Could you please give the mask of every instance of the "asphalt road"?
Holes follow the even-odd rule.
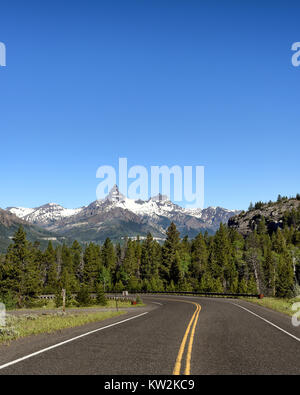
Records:
[[[52,335],[43,335],[21,340],[8,347],[0,347],[0,374],[13,374],[17,375],[34,374],[109,375],[113,374],[132,375],[190,374],[194,375],[227,374],[300,374],[300,326],[294,328],[289,317],[246,302],[227,299],[215,299],[183,297],[161,296],[157,297],[145,297],[146,308],[133,310],[127,315]]]

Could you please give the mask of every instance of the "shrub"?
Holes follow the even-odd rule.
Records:
[[[38,299],[34,298],[30,298],[26,297],[24,301],[24,307],[29,308],[41,308],[45,305],[45,301]]]
[[[107,300],[105,294],[104,289],[102,284],[98,284],[96,290],[96,296],[97,304],[104,306],[108,305],[107,304]]]
[[[17,308],[18,304],[17,296],[10,291],[8,291],[0,295],[0,302],[4,304],[7,310],[11,310]]]
[[[62,306],[63,304],[63,300],[61,292],[58,291],[55,295],[55,306],[58,308]]]
[[[92,301],[88,287],[85,285],[81,285],[80,289],[77,295],[76,300],[79,306],[88,306],[92,304]]]

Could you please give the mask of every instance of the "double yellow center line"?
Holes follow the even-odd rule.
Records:
[[[181,370],[182,360],[186,346],[187,341],[190,333],[189,343],[187,350],[185,370],[184,375],[190,375],[191,367],[191,360],[193,344],[195,332],[201,309],[201,306],[197,303],[185,301],[187,303],[191,303],[195,305],[196,309],[189,323],[185,333],[180,347],[175,365],[173,372],[173,375],[181,375]]]

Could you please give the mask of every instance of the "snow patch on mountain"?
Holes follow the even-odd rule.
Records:
[[[22,219],[34,224],[46,224],[66,218],[70,217],[79,213],[83,208],[75,209],[67,209],[58,204],[54,203],[48,203],[48,204],[35,208],[13,207],[6,209],[17,216]]]
[[[14,214],[18,217],[22,219],[33,212],[35,210],[31,208],[17,207],[10,207],[6,209],[6,210]]]

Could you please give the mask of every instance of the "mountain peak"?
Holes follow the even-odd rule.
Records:
[[[52,203],[48,203],[44,205],[37,207],[36,208],[36,209],[47,208],[59,208],[63,209],[64,208],[60,205],[56,203],[50,202]]]
[[[118,186],[118,185],[115,184],[111,190],[106,198],[106,200],[112,201],[113,202],[117,202],[122,201],[126,198],[125,197],[124,195],[120,193]]]
[[[151,197],[150,201],[159,202],[164,202],[169,200],[168,196],[166,195],[162,195],[160,192],[159,194],[153,197]]]

